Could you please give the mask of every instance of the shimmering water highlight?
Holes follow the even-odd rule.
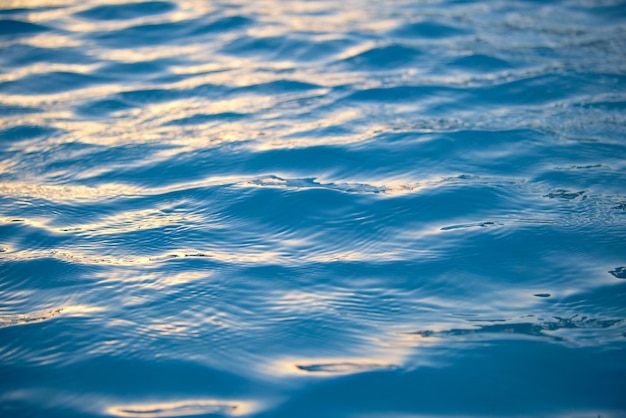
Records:
[[[6,0],[0,3],[0,416],[15,417],[392,417],[626,417],[626,89],[626,3],[618,0],[497,1],[447,0],[374,2],[362,0],[329,1],[71,0]]]

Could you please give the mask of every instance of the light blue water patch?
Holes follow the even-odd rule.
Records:
[[[163,1],[11,2],[0,6],[0,417],[385,417],[626,417],[626,158],[626,4],[622,1],[394,1],[381,4],[361,0],[304,2]]]

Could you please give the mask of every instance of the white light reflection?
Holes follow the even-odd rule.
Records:
[[[231,416],[241,416],[248,415],[259,410],[260,403],[251,401],[215,400],[198,399],[200,400],[185,400],[172,402],[144,403],[125,405],[117,405],[108,407],[105,411],[107,414],[120,417],[136,417],[149,418],[168,417],[189,416],[211,414],[215,414]]]

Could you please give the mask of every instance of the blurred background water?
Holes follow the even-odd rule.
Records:
[[[415,0],[216,1],[2,0],[0,12],[0,414],[4,417],[397,417],[626,417],[626,2],[614,0],[510,1]]]

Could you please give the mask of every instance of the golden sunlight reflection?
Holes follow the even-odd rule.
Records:
[[[2,4],[2,8],[7,9],[33,8],[56,7],[64,6],[68,6],[74,3],[73,0],[3,0]]]
[[[138,274],[134,273],[126,274],[119,272],[108,272],[105,274],[96,274],[96,277],[102,282],[107,283],[123,283],[131,287],[135,284],[145,289],[162,290],[172,286],[176,286],[200,280],[211,278],[212,272],[206,271],[186,271],[186,272],[175,274],[152,273]]]
[[[35,250],[31,249],[9,253],[2,253],[1,257],[6,260],[31,260],[45,258],[53,258],[64,261],[89,265],[117,265],[121,266],[146,265],[164,262],[174,259],[193,258],[205,258],[226,263],[237,263],[270,264],[282,262],[287,263],[292,261],[291,257],[285,257],[284,253],[275,251],[253,250],[247,253],[236,253],[226,250],[222,251],[214,250],[203,252],[196,251],[180,252],[171,252],[149,256],[137,256],[129,255],[125,256],[105,255],[84,250],[55,249],[51,250]]]
[[[152,47],[137,47],[131,46],[127,49],[117,49],[95,50],[90,53],[96,57],[104,61],[123,62],[131,62],[154,61],[161,59],[172,58],[178,57],[195,53],[202,51],[202,45],[192,44],[190,45],[181,45],[174,48]]]
[[[46,33],[45,35],[36,35],[22,41],[22,43],[36,47],[43,48],[48,48],[53,49],[61,47],[77,47],[82,45],[82,42],[76,39],[66,35]]]
[[[26,198],[45,199],[51,201],[59,202],[77,200],[95,200],[113,198],[119,198],[125,196],[138,194],[143,191],[141,188],[120,184],[111,183],[93,187],[78,185],[50,185],[34,184],[23,182],[2,182],[0,185],[0,194],[11,197],[15,199]]]
[[[266,372],[275,375],[315,376],[322,377],[375,371],[394,370],[400,368],[403,362],[405,352],[403,350],[401,355],[388,354],[387,356],[363,357],[322,357],[318,358],[288,357],[277,360],[268,364]]]
[[[80,304],[81,305],[65,305],[58,308],[36,313],[24,314],[18,314],[4,313],[0,314],[0,328],[21,325],[26,325],[46,321],[62,315],[68,315],[76,317],[89,316],[95,313],[103,312],[107,308],[96,306]]]
[[[298,179],[290,180],[279,178],[243,176],[213,176],[201,180],[179,183],[161,187],[147,188],[118,183],[107,183],[92,187],[80,185],[35,184],[28,182],[0,182],[0,194],[15,199],[44,199],[55,202],[67,202],[85,200],[98,200],[130,198],[139,195],[156,195],[202,187],[221,186],[228,185],[247,188],[270,187],[298,189],[313,188],[325,188],[352,193],[374,193],[384,196],[392,197],[415,193],[427,189],[438,186],[443,180],[434,178],[417,181],[408,181],[404,182],[398,179],[363,183],[356,182],[336,183],[329,179],[324,179],[324,183],[299,181]],[[440,230],[441,226],[432,226],[433,230],[425,231],[429,234],[445,232]],[[202,221],[197,215],[187,214],[189,220]],[[96,222],[92,227],[85,226],[85,228],[96,229],[105,225]],[[149,209],[151,215],[157,214],[159,209]],[[141,217],[147,213],[141,212],[136,215]],[[418,234],[423,235],[423,231]]]
[[[23,68],[14,70],[10,73],[0,74],[0,81],[4,82],[11,81],[34,74],[48,74],[54,72],[71,72],[79,74],[88,74],[98,67],[98,65],[70,64],[50,63],[38,63]]]
[[[125,405],[116,405],[108,407],[105,412],[110,415],[121,417],[143,417],[147,418],[170,417],[202,415],[214,415],[242,416],[257,412],[260,408],[260,404],[254,401],[232,400],[200,399],[195,400],[185,400],[170,402],[142,403]]]
[[[165,207],[135,211],[128,211],[106,217],[99,222],[80,224],[73,224],[70,228],[66,227],[60,228],[61,232],[67,231],[83,233],[92,236],[108,235],[140,230],[152,229],[170,225],[184,225],[206,223],[206,221],[200,214],[184,213],[168,213],[163,211],[170,209],[166,206]]]

